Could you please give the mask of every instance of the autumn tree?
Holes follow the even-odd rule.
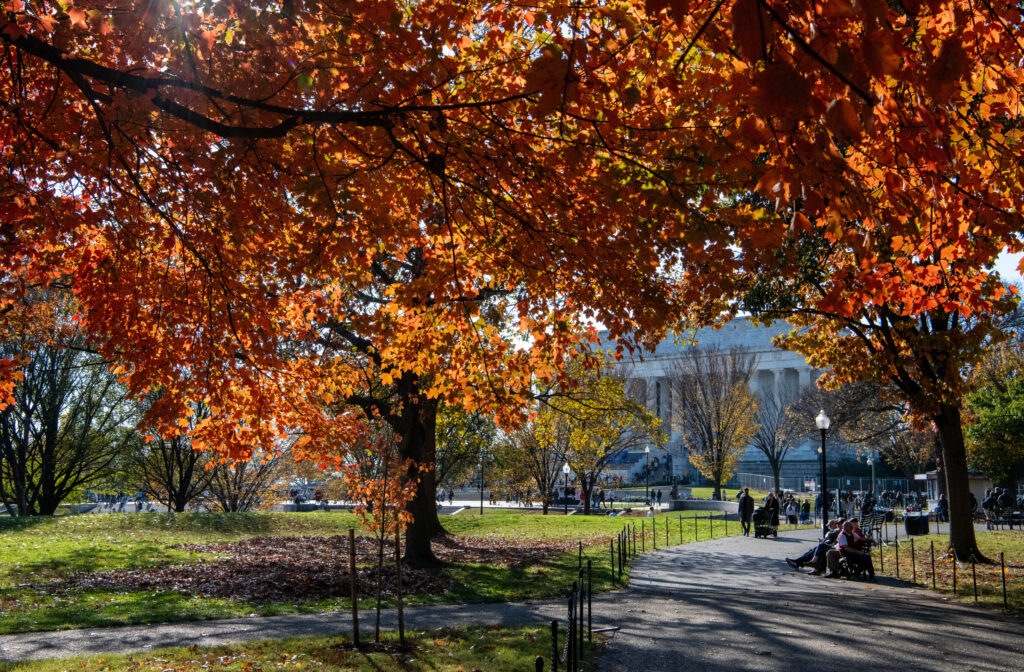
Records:
[[[549,395],[540,419],[540,439],[556,444],[575,475],[583,496],[583,513],[589,515],[594,490],[601,481],[608,465],[627,452],[651,445],[660,445],[666,440],[659,428],[659,421],[627,392],[625,379],[614,375],[604,374],[598,369],[579,375],[574,387]]]
[[[974,356],[970,348],[923,350],[910,324],[923,315],[926,342],[984,340],[984,327],[963,332],[960,318],[1001,310],[1001,288],[987,268],[1003,248],[1020,249],[1019,42],[1020,8],[1013,3],[885,2],[731,0],[537,4],[346,2],[150,4],[28,1],[11,2],[0,29],[9,73],[0,83],[7,113],[0,121],[6,170],[0,183],[3,244],[0,309],[11,320],[23,291],[66,274],[82,304],[82,321],[135,395],[164,385],[170,392],[146,421],[174,426],[192,400],[208,402],[214,414],[194,431],[195,444],[242,458],[298,427],[309,435],[308,453],[328,453],[347,418],[335,405],[358,396],[367,367],[383,382],[396,381],[409,457],[429,461],[429,403],[436,399],[494,412],[502,424],[515,424],[537,371],[551,378],[588,324],[603,322],[623,347],[654,342],[680,317],[712,323],[736,309],[754,274],[788,277],[795,268],[791,254],[775,254],[800,235],[823,236],[835,250],[801,301],[829,326],[809,333],[804,345],[824,367],[853,347],[845,327],[867,321],[884,324],[837,377],[863,379],[880,358],[879,376],[900,378],[916,414],[938,426],[950,489],[951,541],[959,555],[976,551],[968,517],[958,371]],[[363,363],[342,366],[310,343],[375,280],[373,266],[382,254],[400,264],[421,253],[423,272],[413,281],[390,284],[386,303],[369,302],[360,318]],[[520,339],[498,339],[481,318],[480,293],[504,292]],[[433,521],[425,508],[410,528],[409,548],[426,560]],[[21,361],[10,356],[0,363],[6,392]],[[745,190],[759,194],[737,207],[729,197]]]
[[[406,507],[414,498],[417,485],[415,474],[416,465],[409,458],[402,458],[398,448],[399,440],[385,422],[367,422],[365,435],[354,448],[349,461],[343,466],[345,482],[351,497],[357,504],[354,510],[363,527],[373,534],[377,543],[377,579],[375,641],[380,642],[384,560],[386,543],[392,538],[398,539],[402,527],[412,521]],[[356,581],[356,576],[351,576],[349,581]]]
[[[729,81],[728,95],[716,96],[717,118],[736,120],[720,139],[746,148],[715,167],[717,185],[701,214],[711,219],[721,217],[737,250],[691,268],[736,264],[726,289],[745,296],[745,308],[767,319],[786,317],[803,329],[782,343],[806,355],[812,365],[829,370],[834,384],[866,379],[895,387],[921,425],[932,424],[938,432],[951,512],[950,543],[958,557],[977,556],[969,497],[961,412],[966,389],[964,375],[994,335],[994,322],[1012,303],[990,264],[1003,249],[1019,250],[1020,155],[1018,151],[1020,71],[1009,64],[1020,58],[1021,44],[1008,36],[1020,17],[1019,8],[1005,2],[966,6],[954,3],[787,3],[785,9],[762,0],[738,0],[705,30],[692,52],[696,67],[708,53],[726,54],[728,72],[708,70],[706,77]],[[755,194],[730,201],[722,192]]]
[[[616,63],[630,63],[644,48],[617,44],[639,26],[637,10],[624,5],[586,18],[570,1],[530,7],[483,3],[303,2],[240,5],[228,0],[180,8],[162,4],[18,2],[4,18],[0,38],[17,60],[0,91],[13,113],[2,120],[7,170],[0,185],[5,223],[3,306],[28,284],[48,283],[55,270],[67,272],[82,303],[82,319],[135,395],[160,387],[168,391],[145,420],[166,435],[194,402],[208,403],[212,415],[193,430],[193,445],[245,460],[252,450],[272,450],[287,432],[300,428],[311,439],[301,449],[317,460],[340,445],[328,441],[356,416],[344,407],[375,411],[402,437],[402,453],[419,464],[432,464],[437,403],[450,403],[495,414],[505,426],[518,423],[535,375],[554,378],[558,364],[595,319],[619,335],[653,339],[634,328],[671,321],[669,281],[630,268],[658,268],[671,244],[643,227],[620,226],[619,213],[653,214],[654,202],[621,189],[620,177],[632,170],[609,149],[632,134],[615,119],[597,124],[622,91]],[[441,528],[433,511],[432,474],[426,473],[410,510],[406,556],[421,563],[433,560],[428,539]],[[490,297],[501,297],[517,338],[507,339],[485,315]],[[621,306],[622,294],[643,298],[644,305]]]
[[[714,498],[720,500],[722,486],[732,475],[747,446],[758,430],[757,420],[759,405],[757,398],[750,390],[751,379],[756,368],[757,356],[740,348],[722,350],[717,348],[692,346],[684,350],[681,360],[674,366],[670,383],[673,395],[673,425],[680,428],[690,461],[700,472],[714,484]]]
[[[759,406],[756,420],[758,427],[751,440],[751,444],[765,455],[772,471],[775,491],[781,492],[780,469],[790,450],[806,439],[806,433],[803,422],[791,412],[791,407],[800,394],[781,385],[776,385],[771,388],[760,391],[758,398]]]
[[[543,514],[547,514],[556,493],[559,480],[562,476],[562,468],[566,461],[566,444],[563,433],[566,427],[556,425],[554,412],[541,406],[538,410],[537,417],[506,433],[496,446],[495,457],[503,479],[508,482],[525,484],[535,490],[541,505]]]

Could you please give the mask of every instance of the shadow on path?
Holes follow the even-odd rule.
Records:
[[[956,604],[905,582],[887,579],[872,583],[819,578],[792,571],[784,562],[812,545],[816,533],[802,530],[776,540],[734,538],[693,544],[639,558],[632,572],[632,581],[615,606],[621,611],[622,630],[609,642],[599,669],[605,672],[636,670],[639,659],[645,672],[683,669],[695,672],[717,670],[816,671],[829,668],[862,671],[898,669],[944,671],[1024,669],[1024,624],[1010,617]]]

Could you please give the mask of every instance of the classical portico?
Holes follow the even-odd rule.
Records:
[[[652,449],[651,456],[661,458],[671,454],[672,474],[686,481],[693,474],[678,427],[673,423],[674,397],[671,381],[684,351],[692,347],[713,347],[724,351],[740,346],[757,357],[756,370],[750,386],[754,394],[765,395],[772,389],[794,397],[803,388],[813,384],[822,372],[811,368],[800,354],[777,348],[771,340],[794,329],[786,321],[777,321],[768,326],[756,326],[746,317],[737,317],[719,329],[703,328],[687,337],[666,338],[652,351],[644,351],[631,362],[619,364],[619,371],[628,378],[627,388],[634,399],[642,400],[648,410],[661,419],[663,428],[670,436],[662,450]],[[739,470],[763,473],[767,460],[761,452],[751,446],[747,450]],[[787,460],[793,463],[817,461],[814,446],[809,443],[791,451]],[[644,455],[638,455],[640,468]]]

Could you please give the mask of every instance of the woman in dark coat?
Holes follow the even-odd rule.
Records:
[[[769,492],[766,498],[764,505],[770,517],[770,525],[775,528],[779,527],[780,517],[780,504],[774,492]]]

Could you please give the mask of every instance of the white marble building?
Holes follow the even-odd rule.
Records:
[[[661,342],[653,352],[647,351],[629,361],[623,360],[618,370],[627,377],[631,393],[643,398],[648,409],[662,420],[663,426],[671,431],[669,441],[660,449],[652,449],[650,459],[664,460],[666,455],[671,455],[672,474],[687,483],[698,474],[687,459],[682,437],[677,426],[673,426],[673,398],[671,381],[673,370],[684,349],[692,347],[716,347],[722,351],[741,346],[757,356],[756,373],[751,383],[751,391],[758,394],[778,386],[793,392],[813,384],[821,373],[808,365],[802,355],[775,347],[772,338],[792,330],[792,326],[784,321],[778,321],[769,326],[756,326],[744,317],[736,317],[719,329],[703,328],[694,335],[695,345],[688,344],[684,338],[669,338]],[[809,442],[790,450],[783,467],[783,475],[812,477],[819,467],[815,443]],[[771,474],[767,459],[756,447],[749,446],[737,472]],[[643,468],[646,455],[638,453],[630,457],[628,467],[620,464],[620,471],[637,472]]]

